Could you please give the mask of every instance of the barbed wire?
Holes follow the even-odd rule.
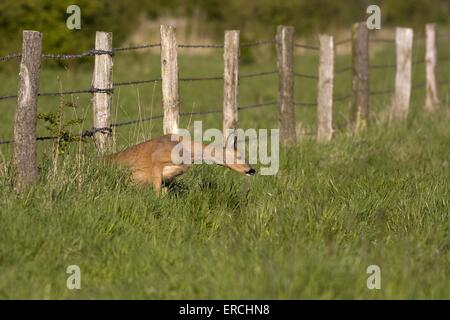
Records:
[[[271,101],[269,102],[258,103],[247,105],[243,105],[245,106],[238,107],[238,110],[243,110],[256,108],[269,106],[271,105],[275,105],[279,103],[276,101]]]
[[[425,63],[425,59],[419,59],[417,60],[413,60],[412,63],[414,65],[421,64]]]
[[[369,96],[383,95],[387,94],[391,94],[395,92],[394,89],[388,89],[384,90],[377,90],[371,91],[369,92]]]
[[[396,64],[370,64],[369,67],[369,69],[381,69],[392,68],[396,68]]]
[[[347,66],[347,67],[340,68],[335,70],[335,75],[336,75],[348,72],[352,70],[352,67],[351,66]]]
[[[0,143],[0,145],[10,144],[14,143],[14,140],[1,140]]]
[[[160,42],[151,44],[115,48],[111,51],[103,50],[91,50],[77,54],[42,54],[42,59],[56,59],[61,60],[70,59],[74,59],[107,54],[112,56],[117,52],[135,50],[160,46]],[[150,120],[163,118],[165,115],[156,115],[150,117],[111,124],[111,128],[92,128],[74,136],[81,138],[90,137],[94,136],[97,132],[108,133],[112,132],[112,127],[120,127]],[[37,96],[57,96],[73,94],[92,93],[113,93],[113,88],[91,88],[87,89],[55,92],[40,92]],[[124,82],[117,82],[113,83],[113,87],[132,85],[163,81],[159,78],[149,79]],[[194,81],[217,80],[223,80],[223,76],[211,76],[207,77],[195,77],[179,78],[179,81]],[[247,74],[241,74],[238,78],[249,78],[270,75],[278,73],[278,70],[260,72]],[[180,113],[180,116],[185,116],[202,115],[216,113],[223,113],[222,109]],[[205,45],[180,44],[178,47],[185,48],[223,48],[224,46],[219,44]],[[238,107],[238,110],[242,110],[278,104],[275,100],[270,102],[259,103]],[[239,46],[247,47],[277,43],[275,40],[263,40],[253,42],[243,43]],[[395,68],[396,64],[373,64],[368,67],[374,69]],[[390,94],[394,93],[393,89],[386,90],[370,91],[369,96],[377,95]],[[21,54],[14,53],[0,57],[0,61],[10,60],[20,58]],[[58,137],[50,136],[37,137],[37,141],[56,139],[63,139],[67,140],[71,137],[67,136]],[[311,50],[319,50],[319,47],[305,44],[295,43],[293,46]],[[319,76],[300,73],[294,73],[294,76],[302,78],[317,79]],[[316,106],[317,102],[294,102],[294,106]],[[351,94],[347,95],[334,97],[332,101],[342,101],[352,98]],[[335,70],[335,74],[339,74],[351,71],[351,66]],[[370,39],[371,42],[395,42],[395,40],[378,38],[379,39]],[[351,37],[337,42],[335,45],[338,46],[351,42]],[[425,87],[426,83],[420,83],[412,86],[410,90],[413,90]],[[17,98],[19,95],[8,95],[6,96],[0,96],[0,100]],[[421,64],[425,62],[424,58],[411,62],[414,64]],[[3,140],[0,144],[6,144],[13,143],[13,140]],[[450,56],[437,59],[439,61],[445,61],[450,60]],[[437,82],[440,84],[445,84],[450,83],[446,80]]]
[[[294,102],[294,105],[297,106],[316,106],[317,104],[317,102]]]
[[[165,116],[161,114],[141,119],[132,120],[124,122],[112,124],[111,127],[118,127],[126,125],[128,125],[151,120],[163,118]],[[202,115],[218,113],[223,113],[223,109],[213,109],[211,110],[200,111],[186,112],[180,112],[179,115],[181,117],[197,115]],[[242,106],[238,106],[238,110],[243,110],[256,108],[263,107],[271,105],[276,105],[278,101],[269,101],[271,102],[267,102],[251,104]]]
[[[222,44],[177,44],[177,47],[182,48],[220,48],[218,49],[224,48],[224,45]]]
[[[224,48],[224,44],[178,44],[177,47],[184,48],[215,48],[219,49]],[[274,40],[258,40],[260,41],[247,42],[241,43],[240,45],[241,49],[243,47],[249,47],[262,45],[273,44],[277,42]]]
[[[299,73],[294,72],[294,76],[296,77],[308,79],[318,79],[318,76],[314,75]]]
[[[21,58],[21,54],[17,53],[13,53],[11,54],[10,54],[0,57],[0,61],[5,61],[13,59]]]
[[[223,80],[223,76],[210,76],[208,77],[182,77],[178,79],[179,81],[184,82],[202,81],[211,80]]]
[[[149,83],[161,82],[163,80],[160,78],[152,78],[154,79],[138,80],[131,81],[117,82],[113,82],[113,87],[118,87],[122,86],[135,85]]]
[[[73,94],[94,93],[113,93],[113,88],[108,89],[92,88],[87,89],[56,92],[48,92],[38,93],[38,96],[57,96]],[[113,87],[125,86],[149,83],[161,82],[162,78],[152,78],[154,79],[136,80],[134,81],[118,82],[113,83]],[[195,81],[223,80],[223,76],[208,76],[206,77],[184,77],[179,78],[179,81],[184,81],[188,82]],[[278,70],[272,70],[270,71],[265,71],[256,73],[244,74],[240,74],[239,79],[271,75],[278,73]],[[395,68],[397,64],[371,64],[368,69],[378,69]],[[300,73],[294,72],[295,77],[311,79],[318,79],[318,76],[314,75]],[[352,67],[348,66],[340,69],[336,69],[335,75],[351,71]],[[109,54],[109,51],[95,51],[89,53],[89,52],[79,55],[85,56],[89,54]],[[15,99],[19,96],[17,95],[7,95],[3,96],[0,96],[0,100]],[[425,59],[421,59],[411,62],[415,65],[425,63]],[[443,57],[436,60],[440,61],[449,61],[450,57]],[[68,59],[74,58],[73,54],[69,56],[64,55]],[[54,56],[52,58],[61,58],[63,55],[58,55],[58,57]]]
[[[264,76],[276,74],[278,73],[278,70],[273,70],[271,71],[265,71],[256,73],[242,74],[239,75],[239,79],[248,78]]]
[[[142,84],[148,83],[161,82],[163,78],[152,78],[154,79],[138,80],[134,81],[118,82],[113,83],[114,88],[115,87],[131,85]],[[209,76],[205,77],[182,77],[177,80],[182,81],[188,81],[186,82],[195,81],[218,80],[223,80],[223,76]],[[267,71],[255,73],[245,74],[240,74],[239,79],[246,78],[265,76],[274,74],[278,73],[278,70],[273,70],[271,71]]]
[[[160,114],[161,115],[157,115],[144,118],[135,120],[123,121],[125,122],[115,123],[111,124],[111,127],[119,127],[133,124],[141,122],[144,122],[156,119],[160,119],[164,117],[164,115]]]
[[[152,78],[154,79],[137,80],[133,81],[115,82],[113,84],[113,88],[107,89],[94,88],[86,89],[57,92],[48,92],[38,93],[38,96],[57,96],[73,94],[94,93],[113,93],[114,87],[117,87],[150,83],[160,82],[163,80],[160,78]],[[219,80],[223,80],[223,76],[210,76],[208,77],[184,77],[179,78],[179,81],[186,82],[198,81]],[[239,79],[246,78],[265,76],[275,74],[279,71],[273,70],[269,71],[255,73],[245,74],[240,75]],[[4,96],[0,96],[0,100],[15,99],[19,96],[17,95],[8,95]]]
[[[373,38],[368,40],[370,41],[368,42],[379,43],[395,43],[395,39],[383,38]]]
[[[42,54],[42,58],[45,59],[54,59],[58,60],[75,59],[93,56],[100,55],[104,55],[106,54],[112,56],[114,55],[114,50],[110,51],[106,50],[101,50],[91,49],[91,50],[77,54]]]
[[[353,40],[351,38],[348,38],[338,41],[335,42],[335,47],[338,47],[347,43],[349,43]]]
[[[74,94],[93,93],[113,93],[114,88],[88,88],[90,89],[73,90],[69,91],[51,92],[40,92],[39,91],[38,96],[58,96]],[[0,100],[13,99],[18,98],[18,95],[10,95],[6,96],[0,96]]]
[[[8,95],[4,96],[0,96],[0,100],[14,99],[18,97],[17,95]]]
[[[55,59],[60,60],[75,59],[105,54],[113,55],[117,52],[145,49],[147,48],[160,47],[162,43],[152,43],[148,44],[138,45],[126,47],[118,47],[114,48],[110,51],[92,49],[85,52],[74,54],[42,54],[42,58],[47,59]],[[177,47],[182,48],[224,48],[224,44],[178,44]],[[248,47],[271,44],[275,44],[277,40],[261,40],[257,41],[240,43],[240,47]],[[299,43],[294,43],[294,46],[297,47],[316,51],[321,49],[317,46]],[[13,53],[0,57],[0,61],[5,61],[13,59],[21,58],[21,53]],[[372,42],[395,43],[395,39],[379,38],[373,38],[368,41]],[[335,47],[351,42],[351,37],[335,42]],[[438,38],[445,38],[450,37],[450,33],[442,33],[438,34]],[[424,37],[416,37],[416,39],[421,39]]]
[[[276,43],[276,40],[258,40],[260,41],[247,42],[241,43],[240,45],[241,49],[243,47],[250,47],[263,45],[274,44]]]
[[[74,141],[73,138],[80,138],[80,139],[88,137],[92,137],[98,132],[104,133],[108,133],[108,134],[112,133],[112,128],[105,127],[103,128],[92,128],[84,131],[78,134],[73,135],[67,132],[63,132],[60,136],[44,136],[38,137],[37,136],[36,141],[54,140],[73,141]],[[14,140],[2,140],[4,141],[0,141],[0,145],[6,144],[10,144],[14,143]]]
[[[414,84],[411,86],[411,90],[422,89],[424,89],[426,87],[426,83],[425,82],[421,82],[421,83]]]
[[[294,46],[297,47],[309,50],[319,51],[319,47],[311,45],[306,44],[294,43]]]
[[[349,99],[353,96],[351,94],[347,94],[349,95],[337,96],[333,97],[333,102],[334,102],[344,101]]]
[[[79,138],[93,137],[97,132],[106,133],[112,133],[112,128],[125,126],[134,124],[163,118],[164,116],[163,114],[159,114],[153,116],[111,124],[109,128],[108,127],[102,128],[92,128],[75,135],[71,135],[65,132],[62,136],[53,136],[37,137],[36,141],[49,140],[54,140],[59,139],[69,141],[72,137]],[[224,109],[214,109],[212,110],[199,111],[191,112],[180,112],[180,117],[211,114],[218,113],[222,113]],[[246,105],[238,107],[238,110],[243,110],[263,107],[277,104],[277,101],[271,101],[269,102],[265,102]],[[0,140],[0,145],[14,143],[14,140]]]
[[[38,96],[57,96],[74,94],[89,93],[113,93],[114,89],[112,88],[88,88],[90,89],[74,90],[70,91],[52,92],[44,92],[38,93]]]
[[[147,48],[160,47],[161,44],[159,43],[150,43],[152,44],[134,45],[136,46],[122,47],[114,48],[113,51],[116,52],[128,51],[135,50],[145,49]]]
[[[52,140],[60,139],[70,141],[71,137],[80,138],[93,137],[97,132],[108,133],[112,133],[112,128],[124,126],[147,121],[164,118],[163,114],[156,115],[144,118],[111,124],[110,128],[92,128],[75,135],[71,135],[65,132],[62,136],[44,136],[35,138],[37,141]],[[271,101],[269,102],[257,103],[238,107],[238,110],[242,110],[262,107],[279,104],[277,101]],[[215,109],[211,110],[180,113],[180,117],[183,116],[201,115],[217,113],[222,113],[224,109]],[[83,92],[112,92],[112,89],[102,89],[92,88],[88,90],[69,91],[57,93],[58,95]],[[369,96],[374,96],[378,95],[391,94],[395,93],[395,89],[387,89],[385,90],[375,90],[369,92]],[[301,102],[295,101],[294,106],[317,106],[317,102]],[[350,99],[353,95],[349,94],[350,95],[338,96],[333,97],[334,102],[342,101]],[[425,88],[426,83],[422,82],[423,83],[412,84],[411,90],[421,89]],[[14,140],[1,140],[0,145],[10,144],[14,143]],[[442,80],[437,82],[440,84],[446,84],[450,83],[450,80]],[[41,93],[38,95],[55,95],[56,93]]]

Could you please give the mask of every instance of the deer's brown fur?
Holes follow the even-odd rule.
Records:
[[[203,151],[207,146],[200,143],[186,140],[181,136],[174,135],[173,140],[171,133],[163,136],[149,140],[126,149],[117,153],[107,156],[106,159],[112,163],[120,165],[130,169],[132,173],[132,180],[137,184],[141,185],[152,184],[159,196],[163,182],[170,181],[175,177],[184,173],[189,169],[196,159],[203,157]],[[209,158],[203,160],[209,160],[217,164],[225,166],[235,171],[249,175],[253,175],[255,172],[248,163],[238,164],[236,159],[241,157],[239,153],[236,149],[230,149],[224,148],[219,151],[224,153],[220,157],[213,152]],[[179,164],[172,163],[172,149],[180,143],[186,148],[190,143],[190,162]],[[202,155],[196,155],[194,151],[196,147],[202,151]],[[227,162],[227,159],[235,160]]]

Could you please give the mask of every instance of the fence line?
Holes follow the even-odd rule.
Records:
[[[310,50],[319,51],[319,47],[305,44],[295,43],[294,44],[295,48],[296,47]]]
[[[345,39],[335,42],[334,46],[337,47],[338,47],[345,44],[350,43],[352,39],[350,38],[346,38],[348,39]]]
[[[319,77],[315,75],[314,75],[299,73],[294,72],[294,76],[299,78],[312,79],[318,79]]]
[[[335,70],[335,75],[342,74],[348,72],[352,70],[352,67],[350,66],[346,67],[345,67],[338,69]]]
[[[163,114],[150,117],[140,119],[111,124],[111,127],[119,127],[133,124],[147,121],[157,119],[163,118]],[[277,101],[273,101],[271,102],[259,103],[242,106],[238,106],[238,110],[243,110],[256,108],[260,107],[264,107],[277,104]],[[189,113],[180,113],[180,116],[195,115],[202,115],[214,113],[221,113],[223,109],[216,109],[212,110],[200,111]],[[394,93],[394,89],[378,90],[369,91],[369,95],[372,96],[390,94]],[[337,96],[333,96],[333,101],[338,102],[347,100],[353,97],[350,93],[349,95]],[[316,102],[295,102],[294,104],[298,106],[317,106]],[[425,88],[426,83],[421,83],[415,84],[410,88],[414,89]],[[0,140],[0,145],[5,144],[13,143],[13,140]],[[448,84],[450,80],[441,80],[436,82],[439,85]],[[37,140],[57,139],[59,137],[45,137],[43,138],[38,138]]]
[[[114,48],[113,50],[114,52],[118,52],[127,51],[144,49],[149,48],[160,47],[161,44],[159,43],[151,43],[153,44],[135,45],[137,46],[124,47]]]
[[[162,114],[151,116],[138,119],[115,123],[111,123],[110,128],[92,128],[84,131],[78,134],[72,135],[72,137],[93,137],[95,132],[106,132],[110,133],[112,128],[120,127],[149,121],[159,119],[161,119],[165,116]],[[224,109],[214,109],[212,110],[199,111],[191,112],[181,112],[179,117],[183,117],[197,115],[205,115],[209,114],[222,113]],[[277,101],[271,101],[269,102],[265,102],[246,105],[238,107],[238,110],[245,110],[264,107],[271,106],[275,106],[277,103]],[[54,140],[58,139],[65,140],[69,140],[70,136],[66,134],[61,135],[63,136],[51,136],[37,137],[36,141]],[[0,145],[9,144],[14,143],[14,140],[0,140]]]
[[[70,54],[64,55],[56,54],[44,54],[41,56],[52,59],[73,59],[104,54],[110,54],[112,51],[91,50],[80,54]],[[60,96],[64,95],[103,92],[113,92],[113,89],[88,88],[90,89],[84,89],[55,92],[48,92],[38,93],[38,96]],[[159,77],[157,78],[131,81],[117,82],[112,83],[114,87],[160,82],[163,80]],[[179,81],[185,81],[189,82],[194,81],[223,80],[223,76],[210,76],[208,77],[197,77],[179,78]],[[240,74],[239,78],[242,79],[276,74],[278,70],[273,70],[271,71],[261,72],[250,74]],[[120,51],[133,50],[161,46],[158,42],[157,44],[152,44],[129,47],[118,48],[114,48],[114,51]],[[394,69],[397,64],[370,64],[369,69]],[[318,79],[318,76],[294,72],[294,77],[309,79]],[[22,54],[10,54],[0,58],[1,61],[18,58],[20,58]],[[335,70],[335,75],[346,73],[352,70],[351,66],[338,69]],[[15,99],[19,96],[16,95],[7,95],[3,96],[0,96],[0,100]],[[193,48],[217,47],[220,45],[189,45]],[[389,39],[371,39],[370,42],[392,42],[395,40]],[[335,46],[350,42],[350,38],[336,42]],[[450,57],[442,57],[436,60],[440,62],[445,61],[450,61]],[[424,59],[413,61],[413,64],[422,64],[426,62]],[[259,43],[267,43],[266,41],[262,41]],[[442,35],[436,38],[443,37]],[[181,45],[186,47],[188,45]]]
[[[0,61],[6,61],[8,60],[21,58],[21,54],[13,53],[11,54],[10,54],[0,57]]]
[[[94,95],[94,127],[76,134],[64,132],[59,136],[49,136],[35,137],[34,141],[23,142],[20,135],[14,137],[22,151],[38,141],[61,139],[68,141],[93,137],[100,152],[105,150],[113,129],[155,119],[164,119],[164,132],[177,132],[179,117],[224,113],[224,127],[237,128],[238,111],[278,105],[280,133],[282,143],[287,144],[295,143],[297,138],[294,107],[318,107],[318,115],[319,129],[317,138],[324,141],[330,140],[332,135],[332,112],[333,102],[352,101],[352,128],[356,131],[365,127],[368,121],[369,97],[381,95],[392,95],[393,99],[391,114],[399,113],[398,118],[406,118],[409,105],[410,92],[427,88],[427,103],[431,102],[429,95],[431,83],[435,77],[435,68],[430,61],[441,62],[450,60],[448,56],[437,58],[436,52],[431,50],[435,45],[436,39],[447,38],[450,34],[433,34],[434,26],[427,25],[424,38],[415,36],[414,40],[426,40],[427,57],[414,60],[410,58],[413,43],[410,29],[397,28],[395,39],[379,38],[371,38],[364,22],[353,25],[351,38],[347,38],[334,42],[333,37],[322,34],[319,39],[319,46],[294,42],[294,27],[279,26],[275,39],[239,43],[239,31],[226,31],[230,38],[222,44],[177,44],[173,27],[161,26],[161,42],[124,47],[112,48],[112,33],[97,33],[97,37],[104,36],[107,41],[103,43],[97,43],[94,49],[75,54],[50,54],[33,52],[33,61],[31,65],[38,75],[40,69],[39,64],[42,59],[59,60],[81,59],[95,56],[96,70],[92,87],[85,89],[55,92],[32,92],[34,101],[41,96],[57,96],[88,93]],[[162,82],[164,113],[148,117],[120,122],[110,123],[111,96],[117,87]],[[144,49],[158,47],[161,51],[161,77],[149,79],[114,82],[112,78],[112,60],[116,53]],[[208,81],[221,81],[224,85],[224,108],[187,112],[180,112],[178,87],[180,82]],[[224,75],[218,75],[198,77],[178,77],[177,49],[222,49],[224,53]],[[237,97],[239,80],[274,75],[279,75],[278,101],[262,102],[239,106]],[[239,48],[255,47],[275,44],[277,55],[277,69],[244,74],[239,72]],[[308,74],[294,71],[294,48],[316,51],[320,54],[318,74]],[[369,64],[369,43],[387,43],[396,45],[396,63]],[[396,69],[396,88],[378,90],[369,90],[369,70],[386,69]],[[317,80],[319,84],[316,101],[294,101],[294,85],[295,79]],[[335,76],[352,71],[352,93],[341,95],[333,94],[333,84]],[[335,50],[340,46],[349,44],[352,48],[352,65],[335,69],[334,62]],[[411,84],[412,65],[426,65],[427,74],[426,82]],[[25,48],[27,44],[25,40],[22,53],[14,53],[0,57],[0,62],[21,58],[23,64],[27,57]],[[0,96],[0,100],[17,99],[21,104],[20,94]],[[19,171],[19,181],[25,181],[26,170],[22,167]],[[450,80],[435,81],[436,85],[447,85]],[[14,143],[14,140],[2,140],[1,145]],[[15,130],[24,124],[16,121]]]
[[[115,87],[143,84],[150,83],[161,82],[163,78],[155,78],[151,79],[141,80],[118,82],[113,82],[113,88],[106,89],[96,88],[83,89],[66,91],[54,92],[46,92],[38,93],[38,96],[58,96],[74,94],[93,93],[113,93]],[[198,81],[219,80],[223,80],[223,76],[211,76],[209,77],[184,77],[177,79],[180,81],[191,82]],[[272,75],[276,74],[279,71],[273,70],[269,71],[254,73],[244,74],[240,75],[240,79]],[[13,99],[17,98],[17,95],[9,95],[5,96],[0,96],[0,100]],[[310,77],[312,76],[303,75],[303,77]]]

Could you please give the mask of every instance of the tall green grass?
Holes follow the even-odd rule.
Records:
[[[220,167],[204,165],[197,166],[176,181],[165,196],[156,198],[151,188],[139,188],[132,185],[126,171],[104,166],[98,159],[91,142],[74,143],[56,159],[50,142],[39,143],[40,179],[38,184],[23,194],[14,193],[9,162],[10,146],[0,148],[0,298],[7,298],[277,298],[295,299],[318,298],[450,298],[448,271],[450,263],[450,187],[450,142],[448,94],[441,86],[442,107],[438,113],[429,116],[422,112],[423,90],[413,93],[411,115],[406,123],[389,126],[385,121],[390,97],[372,97],[371,128],[358,135],[349,135],[347,129],[349,106],[346,101],[335,105],[336,138],[329,144],[318,144],[308,135],[302,135],[299,145],[281,150],[278,175],[246,177]],[[160,113],[160,87],[148,85],[116,90],[114,98],[114,122]],[[182,83],[181,94],[183,111],[221,108],[222,82]],[[159,75],[158,56],[145,55],[115,56],[115,81],[149,78]],[[41,83],[42,91],[52,91],[60,85],[65,89],[90,87],[91,66],[81,66],[75,70],[43,69]],[[272,77],[241,80],[240,103],[244,104],[276,99],[277,81]],[[213,75],[222,73],[220,52],[204,56],[180,55],[181,76]],[[115,133],[117,149],[161,134],[161,120],[120,129]],[[241,127],[271,128],[277,126],[276,107],[240,112],[239,119]],[[78,107],[67,111],[66,119],[87,117],[78,130],[90,127],[91,108],[87,96],[70,97]],[[11,137],[15,101],[1,102],[2,114],[1,138]],[[300,106],[297,110],[297,123],[306,133],[315,131],[315,109]],[[316,81],[297,80],[296,101],[315,100]],[[81,267],[81,290],[67,290],[65,269],[73,263]],[[372,88],[382,90],[392,86],[393,71],[373,71]],[[367,267],[374,264],[381,267],[381,290],[367,290]],[[315,74],[317,58],[312,54],[297,55],[296,70]],[[274,69],[273,60],[268,58],[242,67],[242,73]],[[347,94],[350,89],[350,75],[342,75],[336,82],[336,95]],[[7,93],[15,87],[14,73],[0,75],[3,84],[0,94]],[[370,58],[380,63],[393,59],[393,48],[386,47]],[[59,99],[41,98],[38,109],[46,112],[58,108]],[[219,114],[202,117],[204,127],[222,127]],[[449,75],[449,65],[442,64],[438,74],[441,79]],[[414,81],[423,80],[421,65],[414,69]],[[349,56],[337,57],[337,65],[344,66],[350,63]],[[39,134],[47,134],[43,123],[39,123]],[[186,127],[190,119],[183,119],[182,125]]]

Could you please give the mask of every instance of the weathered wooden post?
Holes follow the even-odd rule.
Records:
[[[171,133],[177,133],[179,125],[179,110],[180,106],[179,93],[178,74],[177,51],[177,47],[175,29],[173,26],[161,25],[160,29],[161,47],[161,68],[162,88],[164,115],[163,126],[164,134]]]
[[[235,30],[230,31],[225,31],[224,40],[224,85],[223,118],[223,139],[224,145],[228,140],[228,129],[231,135],[237,129],[238,123],[238,92],[239,70],[239,31]]]
[[[352,26],[352,71],[353,75],[352,82],[352,93],[353,97],[352,102],[351,118],[352,124],[352,130],[356,132],[366,127],[368,122],[369,108],[369,72],[368,31],[365,21],[364,22],[356,23]]]
[[[426,24],[425,30],[426,36],[426,51],[425,55],[426,69],[426,97],[424,109],[428,111],[435,111],[439,104],[438,92],[437,88],[435,71],[436,69],[437,60],[436,37],[436,24]]]
[[[332,36],[322,34],[324,35],[319,35],[320,49],[319,79],[318,84],[318,95],[317,99],[318,103],[318,108],[317,112],[318,120],[318,126],[317,139],[320,141],[330,141],[333,133],[332,122],[333,92],[334,70],[334,41]]]
[[[42,33],[35,31],[23,31],[23,37],[21,61],[19,77],[20,79],[17,108],[15,116],[14,135],[14,164],[16,176],[15,186],[18,191],[20,191],[36,182],[38,177],[36,129],[37,115],[37,108],[42,48]]]
[[[290,26],[278,26],[276,38],[277,56],[277,64],[279,76],[278,112],[279,117],[280,135],[281,143],[289,145],[296,143],[297,138],[296,133],[296,120],[294,106],[294,83],[293,60],[294,36],[294,27]]]
[[[98,153],[105,153],[111,148],[111,135],[110,128],[112,97],[113,79],[112,34],[111,32],[96,32],[95,49],[96,51],[100,51],[95,56],[95,62],[93,84],[94,94],[93,98],[94,118],[94,128],[98,130],[94,134]],[[97,92],[96,89],[102,89]]]
[[[395,42],[396,44],[396,68],[395,87],[395,91],[391,108],[390,120],[406,120],[408,113],[410,104],[411,86],[412,58],[413,34],[413,30],[409,28],[396,28]]]

